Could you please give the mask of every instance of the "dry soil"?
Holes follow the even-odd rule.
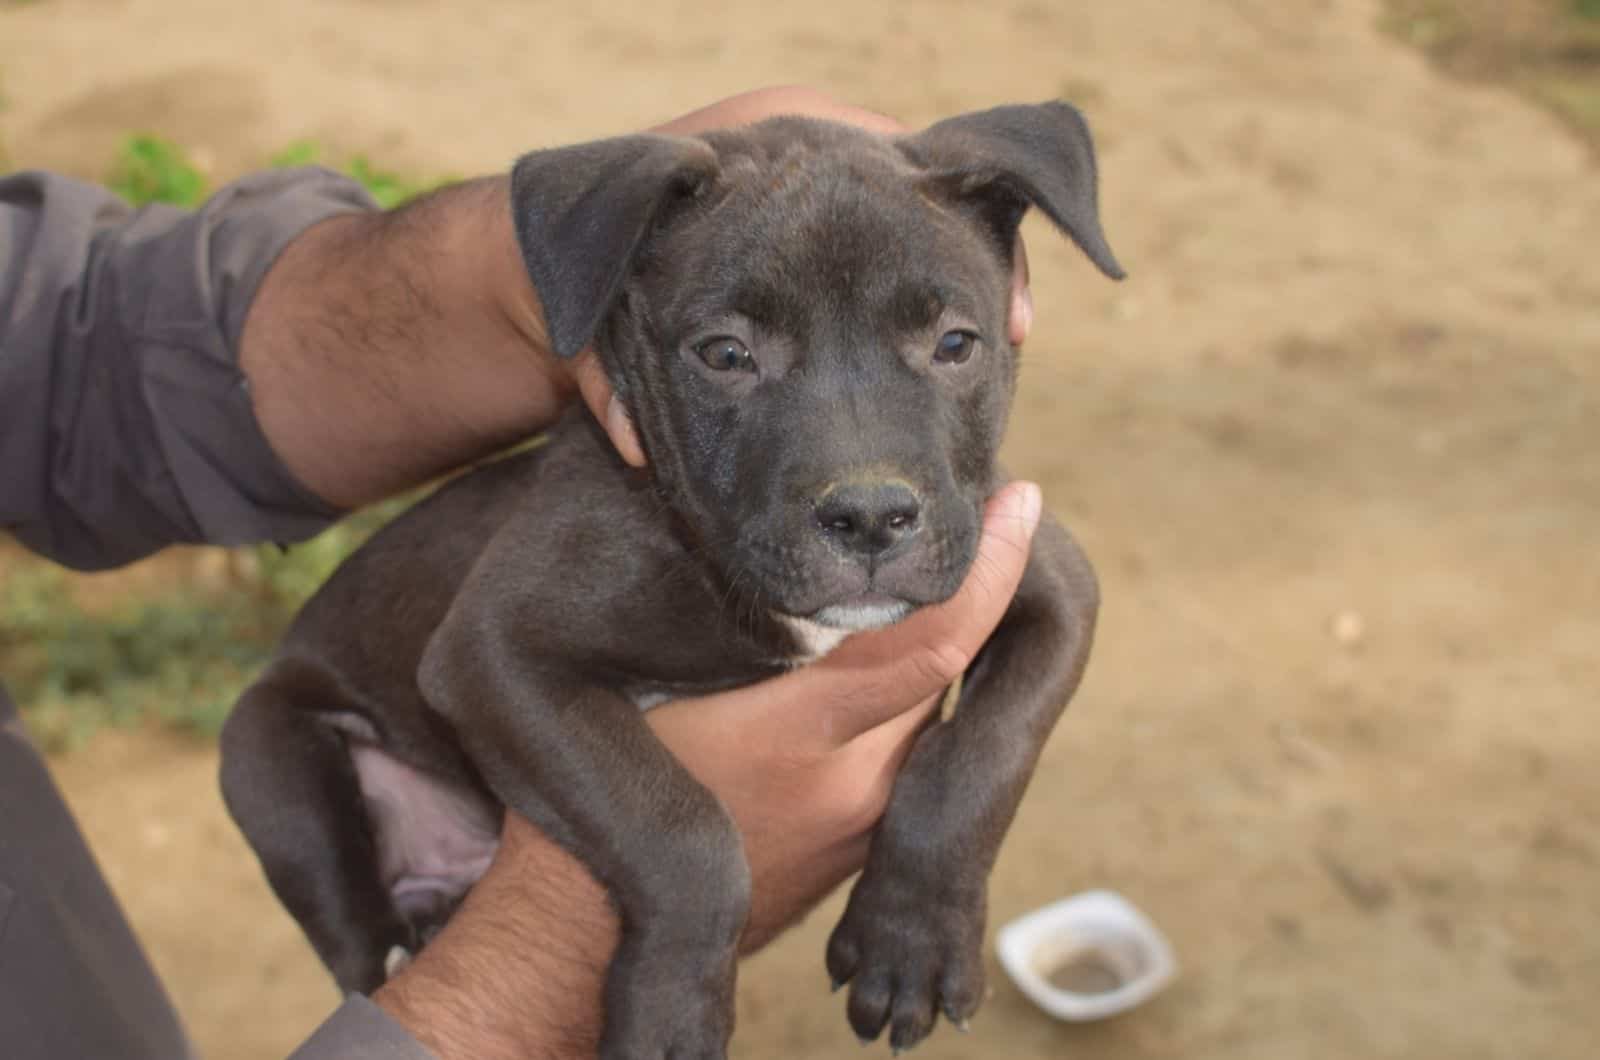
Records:
[[[1138,902],[1171,936],[1184,970],[1170,991],[1140,1011],[1098,1026],[1060,1026],[1033,1009],[1000,975],[970,1037],[940,1031],[923,1057],[1580,1058],[1600,1055],[1600,659],[1600,268],[1600,181],[1586,151],[1551,119],[1503,91],[1448,82],[1379,32],[1369,0],[886,3],[816,0],[803,4],[467,2],[47,0],[0,8],[3,131],[14,158],[96,174],[124,133],[146,126],[197,147],[220,175],[240,171],[303,135],[416,172],[465,174],[499,168],[525,148],[625,131],[754,84],[806,80],[917,123],[996,102],[1068,95],[1087,108],[1100,137],[1106,226],[1133,279],[1113,287],[1045,228],[1029,222],[1039,316],[1008,450],[1012,469],[1043,482],[1052,509],[1077,530],[1104,575],[1105,613],[1088,681],[1051,744],[993,879],[994,923],[1085,887],[1114,887]],[[108,737],[58,763],[60,776],[207,1057],[279,1057],[327,1012],[335,996],[222,815],[210,748],[140,734]],[[839,998],[828,995],[820,953],[838,901],[743,969],[737,1057],[855,1056]]]

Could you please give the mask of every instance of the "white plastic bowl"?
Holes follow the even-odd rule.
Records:
[[[1064,899],[1012,921],[999,931],[997,941],[1000,962],[1021,991],[1046,1012],[1065,1021],[1088,1021],[1106,1018],[1137,1006],[1161,990],[1175,975],[1178,967],[1170,945],[1157,928],[1136,908],[1115,892],[1095,890]]]

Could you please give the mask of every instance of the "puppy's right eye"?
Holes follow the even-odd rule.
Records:
[[[756,367],[752,354],[741,340],[730,336],[719,336],[707,340],[695,346],[695,351],[710,368],[719,371],[755,371]]]
[[[936,363],[958,365],[966,362],[972,355],[978,338],[973,332],[958,329],[946,332],[939,341],[934,352],[933,359]]]

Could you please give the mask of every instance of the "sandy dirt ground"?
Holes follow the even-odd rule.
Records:
[[[807,80],[915,123],[1000,101],[1072,96],[1089,111],[1100,137],[1106,226],[1133,279],[1108,285],[1066,244],[1030,221],[1039,318],[1008,450],[1012,469],[1043,482],[1049,504],[1081,536],[1103,575],[1106,606],[1089,678],[1049,749],[992,880],[993,923],[1082,888],[1116,887],[1168,931],[1184,968],[1171,990],[1143,1009],[1099,1026],[1061,1026],[1039,1013],[1000,975],[970,1037],[940,1031],[922,1057],[1452,1058],[1600,1056],[1600,563],[1600,183],[1594,161],[1549,118],[1505,93],[1446,81],[1378,32],[1367,0],[811,3],[288,2],[47,0],[0,9],[3,133],[14,158],[97,174],[124,133],[146,127],[199,147],[219,173],[239,171],[303,135],[416,172],[465,174],[499,167],[528,147],[624,131],[754,84]],[[335,996],[220,811],[210,748],[139,734],[107,737],[58,763],[60,775],[207,1057],[279,1057],[326,1013]],[[837,900],[743,970],[737,1057],[855,1056],[839,998],[828,996],[820,954]]]

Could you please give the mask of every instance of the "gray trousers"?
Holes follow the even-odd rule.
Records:
[[[13,705],[0,686],[0,1056],[7,1060],[183,1060],[196,1056],[173,1009],[43,761],[25,734]],[[429,1060],[433,1056],[366,998],[352,995],[290,1060]]]
[[[55,1058],[116,1058],[123,1060],[166,1060],[193,1055],[172,1008],[44,764],[24,734],[14,707],[0,688],[0,1025],[5,1035],[3,1054],[11,1060]]]

